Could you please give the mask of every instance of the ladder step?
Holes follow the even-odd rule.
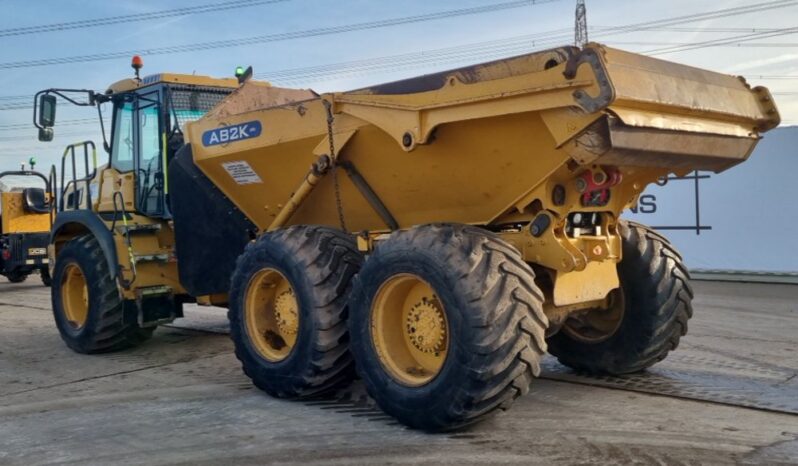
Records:
[[[149,298],[159,296],[172,295],[173,291],[171,287],[165,286],[154,286],[150,287],[137,288],[136,292],[140,298]]]
[[[134,254],[133,257],[136,263],[149,262],[160,262],[165,263],[170,262],[170,254]]]
[[[161,224],[135,224],[126,226],[118,224],[115,227],[116,232],[123,235],[127,233],[133,234],[142,232],[146,233],[160,231],[161,229]]]

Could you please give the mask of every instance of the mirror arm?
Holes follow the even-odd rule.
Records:
[[[101,105],[104,101],[97,101],[96,108],[97,108],[100,124],[103,141],[103,147],[106,153],[110,154],[110,146],[107,139],[106,134],[102,111],[101,109]]]

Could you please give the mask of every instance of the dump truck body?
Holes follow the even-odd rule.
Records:
[[[592,44],[584,50],[567,47],[354,91],[241,112],[227,111],[221,119],[211,114],[190,125],[187,134],[195,164],[260,231],[292,224],[341,225],[336,200],[340,198],[347,231],[368,233],[369,240],[391,230],[438,221],[486,226],[499,232],[522,251],[526,260],[556,272],[555,285],[567,273],[582,272],[581,282],[603,284],[590,293],[573,286],[554,294],[556,304],[572,304],[602,295],[617,286],[617,280],[599,277],[614,274],[614,264],[621,260],[620,244],[614,226],[625,208],[632,206],[648,184],[670,173],[684,174],[693,170],[722,171],[747,159],[762,132],[779,124],[772,98],[764,88],[751,89],[743,80]],[[330,133],[340,162],[338,192],[332,176],[319,179],[283,224],[274,225],[319,156],[330,153]],[[594,234],[568,232],[568,216],[576,212],[605,214]],[[235,138],[218,143],[210,139],[221,131],[259,127],[258,135]],[[528,226],[540,215],[547,226],[534,236]],[[334,121],[331,134],[328,130],[325,102],[330,102]],[[594,176],[603,181],[615,176],[615,182],[593,183]],[[191,223],[178,218],[178,229]]]
[[[463,427],[506,407],[529,389],[546,349],[574,370],[626,375],[661,361],[685,333],[692,312],[689,273],[672,245],[655,231],[620,218],[651,182],[699,169],[721,172],[746,160],[763,133],[779,124],[779,116],[768,90],[747,86],[745,80],[591,44],[582,49],[565,47],[347,92],[318,95],[309,90],[283,89],[240,77],[241,83],[175,74],[118,82],[102,98],[90,92],[90,102],[112,101],[115,113],[108,166],[72,181],[73,204],[59,207],[49,252],[55,258],[53,300],[57,325],[67,345],[79,352],[109,351],[147,340],[157,325],[181,316],[183,301],[226,306],[237,357],[256,386],[278,397],[307,397],[335,389],[350,380],[354,363],[369,392],[383,409],[411,427],[437,431]],[[104,301],[89,306],[82,296],[100,295]],[[39,126],[45,136],[53,134],[44,118]],[[89,142],[81,146],[89,158]]]

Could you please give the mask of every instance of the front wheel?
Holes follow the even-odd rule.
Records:
[[[610,307],[605,310],[595,310],[575,315],[567,320],[560,331],[549,339],[549,351],[563,364],[574,369],[591,373],[626,374],[641,371],[664,359],[670,351],[677,348],[680,338],[687,333],[688,320],[692,315],[691,303],[693,296],[687,269],[675,249],[665,238],[649,228],[632,222],[619,222],[619,229],[623,242],[623,257],[617,268],[621,287],[610,296]]]
[[[55,321],[62,338],[69,348],[79,353],[97,353],[118,350],[138,345],[152,336],[152,329],[142,329],[135,323],[125,322],[123,301],[120,295],[115,281],[111,276],[106,259],[98,242],[92,235],[85,235],[69,241],[58,253],[55,265],[51,290],[52,304]]]
[[[384,411],[410,427],[431,431],[453,430],[474,423],[499,410],[507,409],[516,398],[528,392],[531,380],[540,373],[539,363],[546,349],[544,337],[548,322],[542,310],[543,295],[534,283],[534,272],[522,259],[518,251],[488,231],[461,225],[429,225],[396,232],[379,244],[357,277],[351,302],[352,308],[349,324],[356,367],[369,393]]]

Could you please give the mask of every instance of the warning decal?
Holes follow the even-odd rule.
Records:
[[[226,162],[222,163],[223,168],[227,171],[236,183],[240,185],[255,184],[262,183],[262,180],[246,161],[234,161],[232,162]]]

